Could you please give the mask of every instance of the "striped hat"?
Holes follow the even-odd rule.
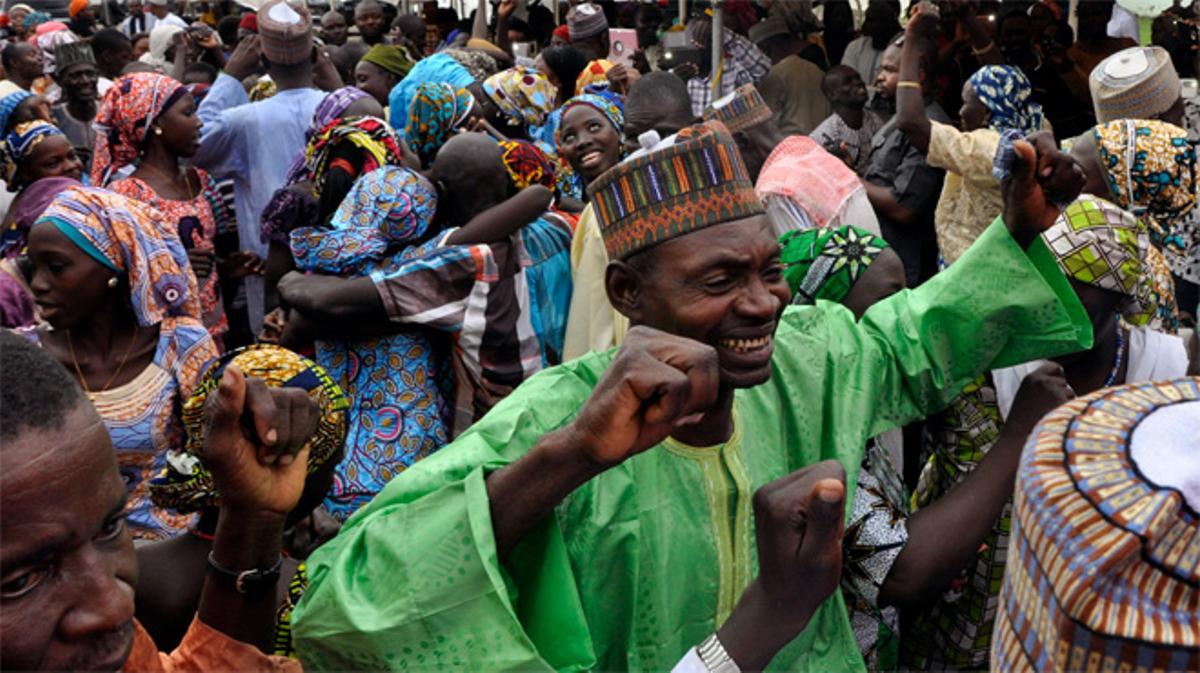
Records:
[[[683,129],[669,146],[646,153],[638,153],[600,176],[588,189],[609,259],[623,259],[666,240],[713,225],[762,214],[764,210],[734,140],[722,124],[714,121]]]
[[[712,103],[710,107],[704,111],[703,116],[706,121],[714,120],[722,122],[730,133],[737,133],[772,119],[772,111],[754,85],[749,83],[738,87],[735,91]]]
[[[259,8],[256,16],[262,54],[271,62],[282,65],[294,65],[311,58],[314,47],[312,38],[311,21],[307,8],[302,4],[292,5],[284,0],[269,0]]]
[[[991,656],[992,670],[1200,670],[1200,508],[1200,388],[1200,377],[1108,388],[1068,403],[1045,417],[1028,441],[1018,473],[1010,549]]]
[[[608,31],[607,19],[601,7],[592,3],[582,3],[572,8],[567,15],[567,23],[569,35],[571,41],[590,38]]]
[[[1160,46],[1126,48],[1104,59],[1092,71],[1089,77],[1089,84],[1097,121],[1101,123],[1123,119],[1154,119],[1169,109],[1181,98],[1181,84],[1168,52]]]

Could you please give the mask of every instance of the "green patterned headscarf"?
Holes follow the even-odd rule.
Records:
[[[865,230],[849,225],[834,229],[820,228],[789,232],[780,238],[781,260],[785,267],[784,274],[796,304],[812,304],[819,298],[840,303],[850,291],[853,285],[888,246],[885,240]]]
[[[1147,258],[1150,242],[1147,229],[1136,217],[1112,203],[1090,195],[1083,195],[1066,208],[1052,226],[1041,234],[1065,276],[1079,282],[1121,294],[1133,300],[1122,315],[1133,325],[1144,325],[1156,312],[1153,283],[1148,267]]]

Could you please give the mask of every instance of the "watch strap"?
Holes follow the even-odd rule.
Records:
[[[264,569],[233,570],[225,567],[216,561],[211,550],[208,557],[208,565],[211,573],[234,583],[235,589],[242,594],[248,594],[264,588],[276,586],[281,572],[282,562],[281,554],[272,567]]]
[[[714,633],[704,640],[698,647],[698,655],[710,673],[741,673],[740,669],[727,652]]]

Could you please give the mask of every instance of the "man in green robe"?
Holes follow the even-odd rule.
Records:
[[[1041,185],[1077,192],[1082,178],[1066,159],[1019,142],[1016,176],[1007,186],[1007,210],[955,265],[919,288],[877,303],[858,321],[841,305],[790,306],[776,243],[731,137],[718,125],[686,129],[672,146],[626,160],[592,185],[593,201],[611,261],[606,282],[612,303],[636,326],[620,349],[587,355],[531,377],[456,441],[400,475],[309,560],[310,587],[293,614],[297,649],[306,669],[454,670],[666,670],[713,634],[740,667],[774,666],[822,672],[864,669],[839,591],[831,594],[796,622],[785,617],[794,595],[779,591],[778,569],[759,564],[751,497],[762,485],[829,458],[840,462],[851,494],[866,438],[941,408],[982,370],[1086,348],[1092,340],[1087,316],[1038,235],[1057,215]],[[384,310],[382,301],[352,294],[362,281],[313,278],[325,296],[364,307],[364,321]],[[747,629],[761,639],[758,652],[743,645]]]

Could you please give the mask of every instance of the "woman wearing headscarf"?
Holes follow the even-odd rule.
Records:
[[[497,131],[506,138],[527,140],[530,127],[540,126],[554,107],[557,92],[541,72],[525,66],[516,66],[490,76],[480,84],[474,84],[468,87],[473,94],[484,118]]]
[[[166,466],[167,452],[182,447],[179,407],[192,393],[204,368],[217,356],[216,346],[201,322],[197,284],[173,225],[148,206],[103,189],[74,186],[59,194],[34,225],[29,235],[29,256],[34,268],[30,285],[47,325],[25,332],[75,374],[109,430],[129,495],[129,523],[136,537],[153,539],[177,535],[185,530],[189,519],[152,507],[146,484]]]
[[[1196,205],[1196,156],[1184,129],[1160,121],[1120,120],[1096,126],[1072,143],[1072,153],[1083,169],[1087,180],[1082,192],[1112,201],[1141,220],[1148,230],[1153,246],[1147,257],[1152,271],[1158,311],[1151,325],[1170,333],[1176,333],[1180,320],[1172,272],[1192,284],[1200,280],[1200,212]],[[1192,300],[1185,310],[1193,309],[1196,301]]]
[[[557,148],[560,161],[559,190],[562,195],[587,202],[586,186],[592,181],[619,162],[624,153],[622,130],[624,123],[623,104],[619,96],[604,92],[583,94],[570,99],[562,106],[562,115],[557,137]]]
[[[930,36],[937,23],[931,14],[922,10],[914,15],[906,29],[908,34],[902,51],[899,87],[896,91],[896,123],[908,139],[925,157],[930,166],[947,170],[934,218],[938,246],[943,263],[949,264],[958,258],[1002,211],[1000,183],[993,175],[993,164],[1002,135],[1023,137],[1042,129],[1044,121],[1041,106],[1031,99],[1032,85],[1019,68],[1005,65],[988,65],[979,69],[964,83],[962,91],[963,105],[959,111],[960,129],[929,118],[919,80],[919,51],[913,45]]]
[[[367,93],[356,87],[346,86],[333,91],[326,95],[314,110],[313,118],[305,134],[306,145],[314,136],[336,119],[352,116],[363,116],[382,117],[384,111]],[[284,185],[290,185],[302,180],[305,174],[305,154],[303,150],[293,159]]]
[[[38,320],[38,313],[28,283],[26,265],[26,244],[29,232],[35,222],[58,194],[68,188],[80,184],[77,179],[69,177],[46,177],[36,181],[23,190],[21,196],[7,212],[3,231],[0,235],[0,327],[11,328],[31,326]]]
[[[160,22],[149,32],[149,50],[137,60],[151,66],[159,73],[165,74],[171,67],[174,54],[172,49],[175,45],[175,37],[177,33],[184,32],[184,28],[176,25]]]
[[[137,547],[139,568],[172,568],[172,572],[140,573],[136,588],[135,616],[163,652],[176,648],[196,615],[219,520],[221,497],[203,452],[203,409],[210,396],[217,390],[224,372],[232,366],[269,387],[302,389],[315,402],[318,415],[317,426],[308,444],[307,475],[302,496],[285,521],[285,538],[296,539],[294,527],[306,529],[305,520],[319,505],[331,486],[335,466],[340,462],[346,435],[347,398],[321,366],[310,360],[278,346],[261,344],[228,352],[207,369],[194,395],[183,403],[182,420],[187,438],[181,449],[171,452],[166,469],[149,484],[150,497],[156,506],[185,515],[197,514],[189,534]],[[289,588],[302,567],[303,551],[284,543],[288,552],[282,561],[275,595],[282,608],[290,603]],[[295,653],[278,651],[274,654],[285,655]]]
[[[119,77],[105,95],[94,122],[97,134],[91,170],[91,185],[107,186],[113,191],[150,206],[167,219],[167,224],[173,227],[187,252],[191,268],[198,281],[203,323],[218,343],[228,327],[220,292],[220,280],[216,262],[215,237],[222,221],[228,217],[224,202],[213,181],[205,171],[184,165],[181,161],[196,154],[201,124],[196,114],[197,105],[187,87],[170,77],[154,73],[136,73]],[[136,165],[136,169],[122,179],[117,178]]]
[[[1085,395],[1103,387],[1183,376],[1189,369],[1189,357],[1182,339],[1145,327],[1156,308],[1146,256],[1152,248],[1146,227],[1135,217],[1111,203],[1086,194],[1067,207],[1042,238],[1088,313],[1095,334],[1092,349],[1055,359],[1073,395]],[[967,561],[953,590],[914,614],[902,641],[902,665],[916,667],[986,668],[1010,526],[1007,508],[978,552]],[[930,456],[922,471],[912,502],[919,509],[935,502],[982,462],[1012,418],[1031,414],[1016,401],[1023,382],[1046,362],[1038,361],[992,371],[972,384],[944,411],[927,419],[925,455]],[[940,592],[951,587],[934,587]],[[967,641],[959,634],[972,635]]]
[[[441,387],[453,379],[425,329],[409,328],[392,335],[353,341],[316,341],[316,358],[350,397],[347,450],[324,506],[341,522],[372,498],[394,476],[447,443],[449,410]],[[355,278],[395,270],[407,259],[406,251],[435,235],[436,191],[432,183],[415,171],[395,165],[385,165],[357,179],[326,227],[306,225],[290,232],[290,248],[298,270]]]
[[[355,66],[354,79],[356,87],[370,95],[382,106],[386,105],[392,88],[412,69],[413,63],[404,48],[396,45],[377,44],[372,47]]]
[[[414,93],[404,132],[404,138],[409,147],[415,152],[424,168],[430,166],[437,152],[456,130],[464,126],[473,113],[478,116],[475,97],[465,88],[457,88],[448,83],[427,82],[418,86]]]

